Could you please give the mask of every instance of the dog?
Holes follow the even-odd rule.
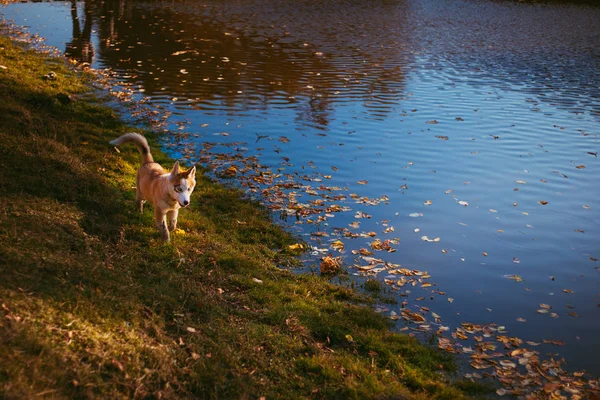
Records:
[[[153,203],[156,226],[164,241],[170,241],[170,232],[176,229],[179,208],[186,207],[190,204],[190,197],[196,185],[195,175],[196,171],[195,166],[183,173],[177,161],[170,172],[154,161],[146,138],[139,133],[127,133],[108,143],[114,146],[119,146],[126,143],[132,143],[136,145],[142,156],[142,164],[136,175],[136,202],[139,212],[143,213],[144,204],[147,200]]]

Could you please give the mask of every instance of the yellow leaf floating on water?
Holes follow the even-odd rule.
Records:
[[[520,276],[515,274],[515,275],[506,276],[508,277],[506,278],[513,280],[517,282],[521,282],[525,280]]]
[[[374,253],[364,248],[361,248],[359,251],[360,254],[364,256],[370,256],[374,255]]]
[[[366,180],[361,180],[356,182],[359,184],[364,185],[368,184],[368,181]]]
[[[335,240],[331,245],[331,247],[339,251],[345,250],[344,249],[345,245],[344,244],[342,241],[338,240]]]
[[[296,244],[290,245],[288,246],[290,250],[297,250],[304,249],[305,247],[305,245],[298,243]]]

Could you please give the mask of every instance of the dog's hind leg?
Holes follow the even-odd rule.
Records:
[[[142,194],[139,188],[137,188],[136,191],[136,203],[139,213],[143,213],[144,204],[146,200],[144,199]]]
[[[176,229],[177,223],[178,213],[178,209],[174,209],[176,210],[171,210],[167,212],[168,228],[169,231],[172,231]]]
[[[169,230],[168,230],[165,218],[166,216],[164,212],[159,208],[155,206],[155,218],[156,226],[159,231],[161,235],[161,238],[165,241],[170,241],[170,237]]]

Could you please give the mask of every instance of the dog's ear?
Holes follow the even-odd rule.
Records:
[[[196,168],[194,165],[194,167],[189,170],[188,170],[186,174],[188,178],[195,179]]]
[[[177,176],[179,173],[180,172],[179,163],[180,162],[176,161],[172,169],[171,174],[172,177],[177,177]]]

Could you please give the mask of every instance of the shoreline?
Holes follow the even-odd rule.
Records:
[[[140,156],[133,147],[125,147],[117,154],[106,142],[131,129],[90,93],[91,74],[67,67],[65,61],[22,49],[2,36],[0,40],[1,96],[7,99],[0,112],[7,116],[0,124],[0,141],[4,173],[0,183],[2,225],[0,251],[3,280],[0,291],[3,314],[0,348],[0,392],[6,397],[126,397],[277,398],[460,398],[487,393],[490,389],[469,381],[448,382],[445,376],[456,369],[451,355],[419,344],[416,339],[389,331],[390,322],[369,307],[374,300],[349,288],[336,286],[320,276],[298,275],[277,266],[295,264],[294,238],[270,220],[268,210],[241,197],[241,192],[199,176],[191,207],[180,214],[180,226],[184,232],[175,235],[172,245],[160,243],[149,210],[141,217],[135,213],[133,184]],[[156,135],[148,137],[156,161],[166,166],[173,161],[157,149]],[[57,79],[43,79],[53,70]]]

